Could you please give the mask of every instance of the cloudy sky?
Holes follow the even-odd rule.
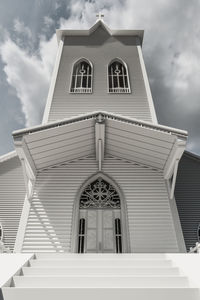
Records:
[[[94,24],[97,12],[101,11],[105,15],[104,19],[108,26],[114,29],[145,29],[143,49],[144,56],[159,123],[182,129],[188,130],[189,134],[188,150],[200,155],[200,20],[199,16],[200,4],[199,0],[111,0],[91,0],[87,1],[81,0],[36,0],[32,1],[22,0],[0,0],[0,142],[0,155],[13,150],[13,146],[11,133],[14,130],[41,123],[46,98],[57,46],[55,35],[55,28],[87,28]]]

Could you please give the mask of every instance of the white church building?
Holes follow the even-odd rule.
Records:
[[[193,300],[200,299],[200,284],[191,281],[189,267],[184,267],[185,273],[181,268],[186,261],[191,266],[200,266],[200,256],[195,253],[191,254],[187,253],[189,246],[195,246],[200,234],[200,215],[193,224],[187,222],[187,209],[178,209],[188,204],[181,195],[183,179],[177,187],[176,183],[180,162],[186,155],[189,160],[195,158],[185,151],[188,133],[186,131],[158,124],[142,53],[143,30],[111,30],[101,18],[88,30],[57,30],[58,50],[51,81],[42,124],[13,132],[13,137],[16,150],[0,157],[0,235],[2,252],[14,252],[0,255],[0,266],[2,259],[15,259],[20,262],[15,271],[1,286],[0,300],[14,300],[93,299],[143,299],[174,299]],[[194,234],[192,242],[188,236],[188,226]],[[196,157],[198,168],[200,173],[199,157]],[[200,209],[200,198],[195,210]],[[198,251],[199,243],[192,251]],[[183,170],[179,178],[185,177]]]

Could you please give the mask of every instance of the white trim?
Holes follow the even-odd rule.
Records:
[[[28,177],[32,180],[34,180],[37,172],[36,169],[35,163],[34,162],[29,150],[26,142],[25,137],[23,137],[22,142],[22,147],[25,159],[27,171]]]
[[[26,171],[25,161],[24,158],[20,158],[22,159],[20,160],[22,165],[22,167],[24,178],[25,184],[26,194],[28,195],[29,194],[29,190],[28,183],[29,179]]]
[[[169,179],[171,177],[173,173],[174,167],[176,160],[180,160],[184,152],[186,145],[186,141],[184,141],[176,139],[176,140],[171,151],[169,156],[165,164],[163,174],[165,179]]]
[[[24,203],[20,220],[17,233],[16,239],[15,241],[14,252],[17,253],[21,252],[23,244],[24,237],[26,229],[27,221],[28,221],[29,213],[31,205],[26,194],[25,198]]]
[[[72,64],[71,73],[70,82],[69,89],[69,93],[72,94],[83,94],[80,92],[81,93],[71,92],[72,80],[73,73],[75,65],[82,61],[84,61],[90,64],[91,68],[91,92],[82,93],[85,94],[92,94],[93,92],[93,68],[94,70],[93,64],[90,60],[84,57],[82,57],[80,58],[73,62],[75,63]]]
[[[187,131],[167,126],[156,124],[151,123],[153,122],[149,122],[116,114],[105,111],[93,111],[93,112],[80,115],[76,117],[73,117],[64,119],[57,121],[49,122],[48,124],[44,124],[31,127],[14,131],[13,134],[14,139],[25,134],[29,134],[31,133],[62,126],[68,124],[92,118],[96,118],[96,116],[100,114],[105,116],[105,117],[120,121],[125,122],[132,124],[136,126],[148,128],[154,130],[156,130],[170,134],[179,135],[183,138],[187,140],[188,133]],[[15,144],[19,143],[16,139]]]
[[[91,176],[83,183],[78,192],[74,201],[73,210],[72,224],[71,239],[71,252],[73,253],[77,253],[77,247],[78,249],[77,240],[78,235],[79,215],[79,207],[80,197],[83,191],[87,185],[95,180],[99,177],[101,177],[105,180],[109,182],[115,188],[118,193],[120,197],[121,207],[121,218],[123,242],[123,253],[130,253],[130,236],[129,232],[127,208],[126,204],[126,200],[121,190],[112,178],[106,174],[102,172],[97,172]]]
[[[102,161],[104,159],[105,145],[105,123],[96,123],[95,126],[95,140],[96,156],[96,160],[99,160],[99,140],[101,140],[101,157]]]
[[[170,195],[170,199],[173,199],[174,195],[174,193],[176,181],[178,168],[179,161],[178,159],[175,161],[174,168],[172,182],[171,186]]]
[[[142,44],[144,32],[144,30],[120,30],[114,29],[116,30],[111,30],[105,23],[103,20],[98,20],[90,29],[82,30],[69,30],[57,29],[56,31],[57,39],[58,43],[64,36],[88,36],[94,32],[99,26],[101,26],[112,36],[135,36],[140,38]]]
[[[187,252],[186,248],[183,234],[182,229],[178,212],[176,204],[175,198],[174,195],[172,199],[169,199],[169,204],[172,216],[173,223],[176,236],[177,243],[179,248],[179,250],[181,253],[185,253]],[[168,195],[170,198],[170,184],[169,179],[165,181],[167,189]]]
[[[12,151],[1,156],[0,157],[0,163],[4,162],[8,160],[17,156],[17,153],[15,149],[14,151]]]
[[[110,94],[117,94],[119,93],[117,92],[110,92],[109,89],[109,67],[113,62],[118,61],[123,65],[124,65],[124,66],[126,70],[128,82],[128,90],[130,91],[126,92],[122,92],[124,93],[120,92],[119,94],[131,94],[131,90],[130,83],[129,75],[128,66],[125,61],[120,58],[117,57],[113,59],[107,64],[107,93]]]
[[[22,142],[17,142],[16,150],[18,155],[21,161],[23,159],[25,163],[25,173],[29,180],[35,180],[37,172],[35,165],[30,154],[27,145],[25,149],[24,137],[23,136]]]
[[[100,138],[98,141],[98,155],[99,167],[99,171],[103,170],[102,169],[102,141]]]
[[[137,46],[139,58],[142,71],[145,87],[147,95],[147,97],[151,114],[152,120],[152,121],[154,124],[158,124],[158,122],[156,114],[154,105],[152,96],[151,91],[147,74],[146,69],[143,58],[142,50],[141,49],[141,45]]]
[[[57,78],[59,68],[62,54],[64,43],[63,39],[62,38],[59,42],[59,46],[57,52],[55,63],[53,71],[51,78],[51,81],[47,98],[47,100],[45,108],[43,117],[42,124],[46,124],[48,121],[48,119],[52,102],[54,92]]]

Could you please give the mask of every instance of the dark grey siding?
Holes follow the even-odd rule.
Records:
[[[175,194],[176,201],[181,223],[187,250],[191,247],[193,247],[197,241],[197,229],[200,222],[200,158],[192,154],[185,152],[180,162],[178,172]]]
[[[114,37],[109,35],[103,28],[99,27],[94,33],[89,36],[69,36],[65,38],[65,43],[63,49],[51,107],[49,117],[50,121],[71,117],[97,110],[102,110],[152,122],[142,71],[140,64],[137,46],[139,43],[139,39],[132,37]],[[83,57],[89,59],[94,67],[93,94],[75,94],[69,93],[73,63]],[[109,94],[107,91],[107,66],[113,58],[120,58],[127,63],[130,77],[131,94]]]
[[[14,247],[17,232],[22,211],[24,201],[25,197],[25,189],[22,169],[21,164],[17,156],[10,159],[1,163],[0,166],[0,222],[2,223],[4,230],[4,241],[5,245],[9,247],[12,250]]]

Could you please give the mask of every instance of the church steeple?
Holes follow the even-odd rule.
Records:
[[[58,52],[44,116],[43,123],[72,117],[82,114],[101,110],[120,115],[154,123],[157,123],[156,115],[141,50],[143,38],[143,30],[112,30],[107,26],[103,20],[104,15],[99,13],[95,24],[89,30],[57,30],[57,36],[59,45]]]

